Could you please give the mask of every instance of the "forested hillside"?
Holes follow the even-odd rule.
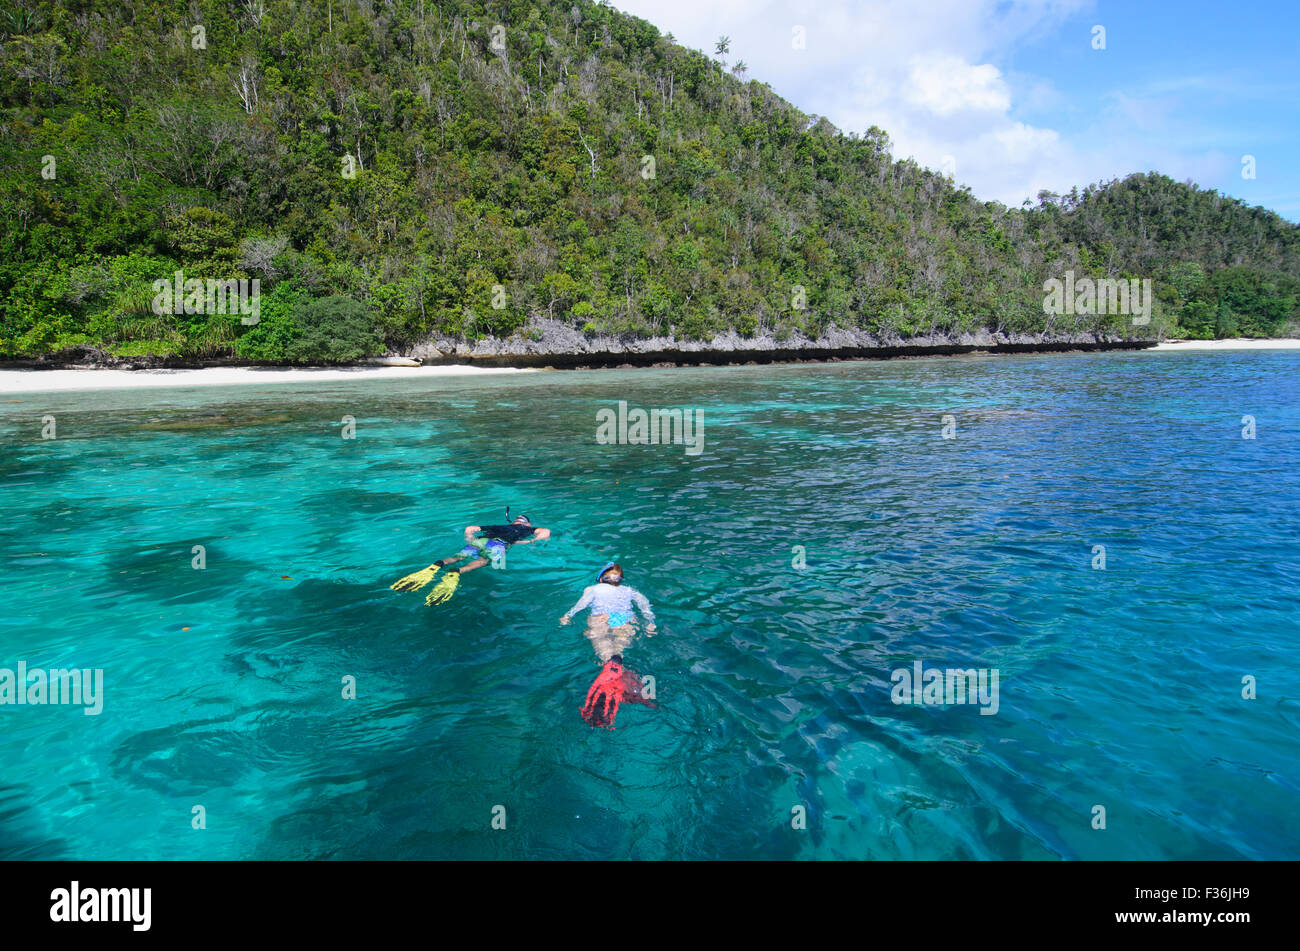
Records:
[[[939,174],[893,158],[881,129],[841,131],[785,102],[743,69],[743,49],[710,56],[678,46],[651,24],[585,0],[485,3],[474,0],[90,0],[48,4],[12,0],[0,15],[0,215],[0,357],[20,357],[91,347],[114,354],[314,361],[347,359],[444,335],[473,339],[529,332],[529,318],[546,315],[588,333],[706,338],[723,331],[819,334],[830,327],[863,328],[887,338],[974,330],[1204,336],[1294,332],[1300,313],[1300,230],[1272,213],[1157,175],[1138,175],[1017,210],[979,200]],[[1152,279],[1158,300],[1151,324],[1135,327],[1127,315],[1045,315],[1043,281],[1071,270],[1082,276]],[[179,271],[193,279],[257,278],[261,289],[259,320],[251,325],[237,314],[156,312],[154,283]]]

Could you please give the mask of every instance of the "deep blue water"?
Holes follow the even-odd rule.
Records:
[[[789,366],[521,374],[507,377],[24,395],[0,404],[1,555],[7,570],[0,666],[102,668],[103,712],[93,717],[67,706],[0,706],[0,858],[1293,858],[1300,853],[1300,683],[1296,596],[1300,562],[1300,352],[995,357]],[[610,557],[656,607],[659,635],[634,641],[626,662],[654,679],[661,708],[624,707],[614,732],[592,731],[577,712],[597,667],[581,626],[556,623]],[[506,569],[469,573],[450,604],[434,608],[388,584],[459,547],[464,525],[503,522],[506,506],[555,532],[549,543],[510,550]],[[596,444],[596,413],[623,400],[634,408],[687,408],[703,414],[704,448]],[[998,670],[998,708],[893,704],[891,672],[913,666]],[[43,414],[55,415],[58,439],[40,439]],[[356,439],[341,438],[343,416],[356,417]],[[193,545],[206,546],[206,568],[192,568]],[[342,699],[345,676],[356,677],[357,699]],[[192,829],[193,806],[206,809],[206,829]],[[1244,415],[1255,417],[1255,439],[1242,439]]]

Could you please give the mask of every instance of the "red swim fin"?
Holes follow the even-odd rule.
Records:
[[[606,663],[588,691],[585,703],[580,712],[583,720],[592,726],[613,730],[619,706],[624,702],[636,703],[654,708],[656,704],[642,696],[642,685],[640,676],[623,666],[621,656],[617,655]]]
[[[624,671],[620,659],[611,659],[606,663],[588,691],[585,704],[581,709],[581,716],[590,726],[613,730],[618,707],[624,696]]]

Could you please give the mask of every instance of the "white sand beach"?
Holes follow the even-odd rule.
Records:
[[[398,367],[376,366],[328,368],[220,367],[194,369],[161,369],[127,370],[93,368],[0,370],[0,394],[10,394],[88,390],[296,383],[300,384],[381,379],[406,379],[485,374],[502,374],[538,372],[530,369],[484,367],[451,365],[441,366]]]
[[[1300,349],[1300,339],[1292,338],[1271,339],[1257,338],[1235,338],[1237,339],[1163,341],[1149,351],[1190,351],[1213,350],[1263,350]]]

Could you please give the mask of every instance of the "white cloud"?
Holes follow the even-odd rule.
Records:
[[[1038,155],[1050,154],[1060,149],[1061,143],[1059,134],[1055,130],[1036,129],[1021,122],[1002,126],[988,133],[988,137],[997,143],[1001,150],[999,157],[1009,161],[1028,159]]]
[[[939,116],[948,116],[961,110],[1005,113],[1010,107],[1010,95],[998,69],[991,65],[971,65],[957,56],[943,55],[930,57],[916,55],[910,58],[909,78],[902,94],[905,102]]]

